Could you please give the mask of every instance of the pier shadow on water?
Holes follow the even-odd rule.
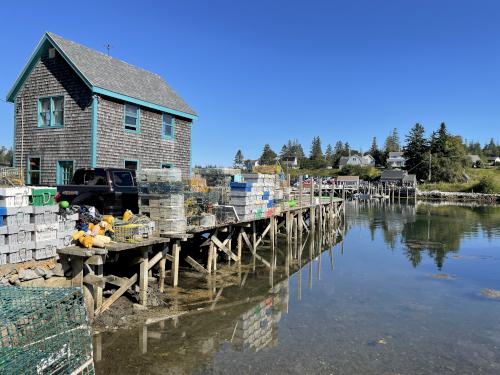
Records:
[[[500,300],[486,298],[479,293],[485,288],[500,289],[500,208],[491,206],[473,207],[452,205],[367,203],[351,201],[347,208],[345,225],[304,235],[303,241],[280,241],[274,255],[276,268],[272,271],[248,255],[241,266],[224,267],[220,272],[225,278],[193,278],[185,281],[191,290],[206,292],[185,315],[137,327],[93,335],[97,374],[324,374],[500,374]],[[273,263],[271,250],[265,246],[258,253]],[[187,299],[178,299],[180,305],[189,303]]]

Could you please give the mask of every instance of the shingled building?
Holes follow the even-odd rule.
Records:
[[[67,184],[74,170],[83,167],[163,168],[173,166],[181,168],[183,175],[189,175],[191,163],[191,125],[197,114],[158,75],[144,70],[51,33],[46,32],[7,96],[8,101],[14,103],[14,165],[25,167],[27,184],[37,185]]]

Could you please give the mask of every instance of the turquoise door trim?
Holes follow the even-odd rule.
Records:
[[[91,135],[91,167],[94,168],[96,167],[97,155],[97,137],[98,115],[98,96],[93,94],[92,107],[92,112]]]
[[[92,88],[92,92],[104,95],[114,98],[118,99],[141,106],[154,109],[159,111],[164,112],[175,115],[185,118],[193,120],[199,118],[195,115],[184,112],[176,110],[163,106],[159,105],[118,93],[105,89],[94,86]]]
[[[62,185],[64,184],[63,179],[63,170],[62,172],[63,167],[62,163],[71,163],[72,169],[72,173],[74,173],[74,169],[75,161],[73,160],[57,160],[56,163],[56,184],[58,185]]]

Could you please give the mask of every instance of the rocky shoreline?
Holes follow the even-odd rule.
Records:
[[[432,191],[417,191],[417,198],[422,199],[434,200],[455,201],[477,201],[489,203],[500,203],[500,194],[487,194],[479,193],[457,192],[446,192],[434,190]]]

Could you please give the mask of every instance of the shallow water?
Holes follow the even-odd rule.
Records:
[[[97,374],[234,374],[275,373],[284,374],[500,374],[500,300],[484,298],[480,293],[483,288],[500,289],[500,207],[433,206],[428,204],[408,205],[370,205],[353,202],[346,209],[345,239],[318,255],[317,241],[305,244],[300,269],[294,262],[291,268],[284,267],[286,259],[278,258],[278,269],[272,276],[272,289],[268,271],[262,266],[249,273],[243,286],[225,287],[212,311],[188,315],[146,326],[93,336]]]

